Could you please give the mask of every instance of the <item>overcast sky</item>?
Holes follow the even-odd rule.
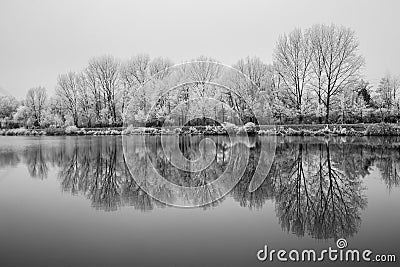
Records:
[[[175,1],[126,1],[72,0],[65,1],[45,0],[0,0],[0,87],[0,91],[6,91],[20,99],[24,97],[30,87],[45,86],[52,95],[59,74],[72,70],[78,71],[84,68],[91,57],[107,54],[122,59],[126,59],[138,53],[147,53],[151,56],[167,56],[176,63],[195,58],[200,55],[210,56],[226,64],[232,64],[244,56],[259,56],[264,62],[271,63],[274,45],[279,35],[290,31],[296,27],[306,28],[316,23],[345,25],[355,30],[360,42],[360,52],[366,58],[365,78],[375,85],[381,76],[389,72],[396,75],[400,74],[399,64],[400,60],[400,0],[377,0],[373,1],[353,0],[341,1],[301,0],[284,1],[280,0],[240,1],[227,0]]]

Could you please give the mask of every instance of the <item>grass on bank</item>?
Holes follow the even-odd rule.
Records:
[[[396,124],[383,123],[371,124],[331,124],[327,125],[321,124],[317,125],[313,124],[307,125],[263,125],[259,126],[250,122],[243,126],[239,126],[229,123],[225,123],[221,126],[190,126],[162,128],[158,127],[134,127],[131,125],[127,127],[101,128],[79,128],[75,126],[68,126],[64,128],[28,129],[24,128],[10,129],[0,129],[0,136],[41,136],[45,135],[52,136],[77,135],[87,135],[91,136],[102,135],[158,135],[162,134],[199,135],[228,135],[226,134],[241,135],[247,134],[256,135],[270,135],[293,136],[329,136],[333,135],[344,136],[400,136],[400,125]]]

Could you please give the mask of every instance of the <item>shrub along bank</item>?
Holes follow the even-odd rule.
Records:
[[[299,125],[271,126],[265,125],[259,126],[250,122],[242,126],[237,126],[229,123],[225,123],[219,126],[195,126],[173,127],[137,127],[129,126],[125,128],[121,127],[115,128],[78,128],[75,126],[69,126],[65,128],[29,129],[22,128],[12,129],[0,129],[0,136],[40,136],[47,135],[51,136],[64,135],[87,135],[91,136],[104,135],[157,135],[166,134],[173,135],[177,134],[182,135],[246,135],[269,135],[292,136],[329,136],[333,135],[344,136],[400,136],[400,125],[384,123],[374,124],[354,124],[340,125],[336,124],[326,125]]]

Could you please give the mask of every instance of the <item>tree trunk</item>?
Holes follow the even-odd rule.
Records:
[[[326,112],[325,123],[328,124],[329,124],[329,116],[330,104],[330,100],[328,96],[327,98],[326,108]]]
[[[319,109],[318,113],[319,111],[318,118],[318,123],[321,124],[322,124],[322,115],[321,117],[322,113],[321,115],[322,111],[321,113],[322,110],[321,105],[322,107],[321,94],[322,93],[318,92],[318,99]]]
[[[77,128],[78,126],[78,117],[76,114],[74,117],[74,124]]]

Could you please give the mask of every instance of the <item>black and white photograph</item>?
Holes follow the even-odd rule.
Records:
[[[312,266],[399,266],[400,252],[400,1],[393,0],[28,0],[0,0],[0,267],[161,267]]]

